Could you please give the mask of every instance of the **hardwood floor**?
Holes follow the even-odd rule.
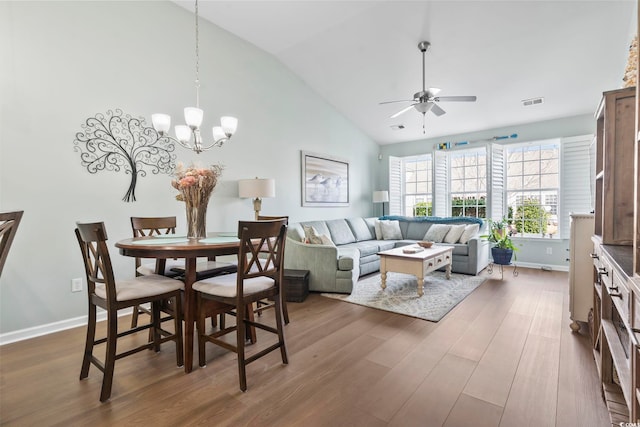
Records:
[[[174,350],[166,344],[160,353],[144,352],[116,361],[112,398],[105,405],[98,402],[102,373],[92,366],[88,380],[78,381],[85,329],[78,328],[0,347],[0,425],[100,425],[331,426],[562,426],[605,426],[610,424],[601,395],[587,333],[572,334],[568,323],[568,273],[522,269],[518,278],[505,271],[504,280],[482,273],[489,278],[438,323],[430,322],[359,306],[311,294],[304,303],[288,303],[291,322],[286,328],[290,365],[282,365],[277,351],[253,363],[247,368],[248,392],[239,392],[235,355],[207,345],[207,368],[196,367],[190,375],[175,367]],[[258,345],[271,338],[259,334]],[[147,335],[128,338],[131,342]],[[263,316],[272,316],[270,309]]]

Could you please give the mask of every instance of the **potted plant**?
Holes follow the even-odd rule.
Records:
[[[513,243],[507,230],[508,221],[504,218],[496,222],[490,219],[489,220],[489,234],[481,236],[493,244],[491,251],[493,260],[495,264],[508,265],[511,263],[511,258],[518,249]]]

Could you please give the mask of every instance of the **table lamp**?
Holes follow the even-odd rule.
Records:
[[[239,180],[239,198],[254,198],[253,202],[255,214],[255,219],[257,222],[261,208],[262,198],[271,198],[275,197],[275,179],[261,179],[257,177],[254,179],[245,179]]]
[[[373,194],[373,203],[382,203],[382,215],[384,216],[385,214],[384,203],[389,201],[389,194],[387,190],[384,190],[380,191],[374,191]]]

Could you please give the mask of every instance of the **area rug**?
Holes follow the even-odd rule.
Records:
[[[412,275],[391,272],[387,274],[387,288],[383,291],[380,286],[381,282],[380,274],[372,275],[359,281],[355,284],[351,295],[326,293],[322,293],[323,296],[378,309],[393,312],[434,322],[441,320],[445,315],[484,281],[485,277],[456,274],[451,274],[451,279],[447,280],[444,272],[437,271],[426,275],[424,286],[424,296],[418,297],[417,293],[417,278]]]

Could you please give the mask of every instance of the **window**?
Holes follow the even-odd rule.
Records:
[[[509,147],[506,150],[506,197],[508,209],[507,217],[510,222],[511,233],[521,236],[530,237],[558,237],[558,218],[560,146],[556,142],[550,143],[533,144]]]
[[[481,149],[452,152],[450,155],[450,186],[451,208],[451,216],[468,216],[482,218],[486,218],[487,214],[487,187],[486,183],[487,169],[487,159],[485,147]]]
[[[433,214],[432,209],[432,170],[433,168],[431,155],[423,155],[402,159],[403,183],[404,188],[403,201],[404,215],[409,216],[430,216]]]

